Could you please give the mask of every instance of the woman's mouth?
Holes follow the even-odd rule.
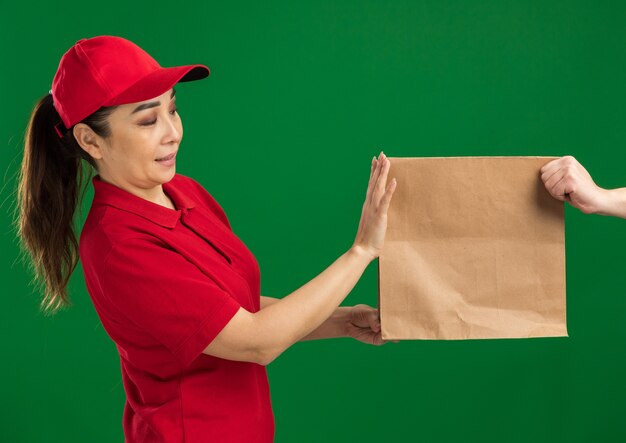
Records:
[[[174,164],[175,162],[176,152],[173,153],[165,157],[159,158],[161,159],[156,159],[156,161],[165,166],[170,166]]]

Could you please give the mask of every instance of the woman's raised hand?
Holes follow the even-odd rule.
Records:
[[[391,179],[387,185],[387,178],[390,165],[390,161],[381,150],[378,160],[375,156],[372,160],[371,172],[364,205],[363,206],[361,217],[353,248],[361,249],[373,260],[379,256],[382,250],[387,226],[387,212],[394,191],[396,187],[396,179]]]

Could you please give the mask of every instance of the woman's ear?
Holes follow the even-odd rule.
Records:
[[[93,159],[102,159],[102,143],[103,139],[96,134],[89,126],[83,123],[77,123],[72,129],[74,137],[81,148],[87,152]]]

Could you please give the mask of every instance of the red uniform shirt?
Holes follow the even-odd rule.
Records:
[[[232,361],[201,353],[241,307],[256,313],[260,308],[260,271],[255,257],[233,232],[222,208],[200,184],[188,177],[177,174],[170,182],[163,184],[163,190],[174,202],[176,210],[148,201],[100,179],[100,175],[93,176],[94,198],[80,237],[80,255],[87,289],[104,328],[116,345],[120,356],[122,377],[127,398],[122,419],[127,443],[228,442],[271,442],[275,433],[266,368],[256,363]]]

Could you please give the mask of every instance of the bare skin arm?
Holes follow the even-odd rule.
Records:
[[[253,313],[241,308],[203,352],[210,355],[232,360],[256,362],[263,365],[267,365],[293,344],[315,332],[337,309],[356,284],[369,264],[378,257],[383,246],[387,225],[387,212],[396,183],[394,179],[387,182],[389,161],[382,152],[378,159],[372,159],[370,178],[355,240],[351,248],[338,258],[320,274],[290,294]]]
[[[321,325],[309,334],[299,340],[302,341],[327,338],[347,337],[346,324],[349,320],[351,307],[339,306]],[[265,296],[261,296],[261,310],[280,300],[279,299]]]
[[[556,199],[567,202],[584,213],[591,213],[626,218],[626,188],[604,189],[596,185],[592,178],[585,168],[573,156],[566,156],[551,161],[541,168],[541,177],[548,192]]]
[[[312,332],[299,340],[302,341],[332,338],[350,337],[369,344],[379,345],[384,343],[381,337],[380,326],[379,310],[366,305],[360,304],[353,306],[339,306],[328,319]],[[261,309],[278,301],[279,299],[265,296],[261,296]]]

